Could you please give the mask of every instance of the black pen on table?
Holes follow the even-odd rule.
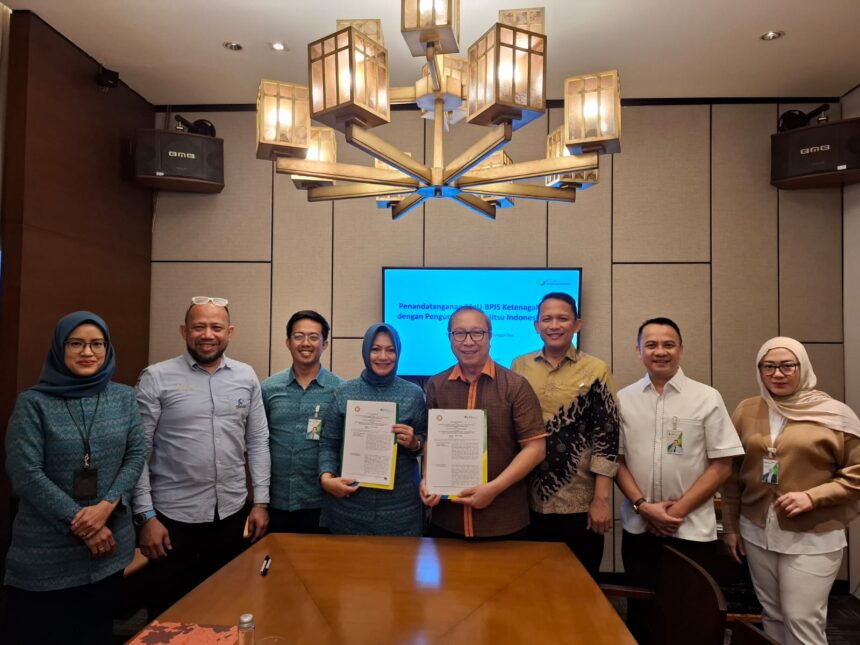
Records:
[[[268,572],[269,568],[271,564],[271,558],[267,553],[263,560],[260,570],[260,576],[266,576]]]

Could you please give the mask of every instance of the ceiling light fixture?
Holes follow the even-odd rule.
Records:
[[[337,32],[308,44],[309,86],[262,80],[257,103],[257,158],[275,161],[277,172],[301,178],[295,185],[306,188],[309,202],[376,196],[379,205],[390,208],[394,220],[432,198],[449,198],[493,220],[498,207],[512,206],[514,198],[574,203],[576,191],[597,183],[599,155],[620,152],[620,84],[617,70],[566,78],[564,86],[565,123],[548,137],[546,158],[516,163],[499,151],[511,141],[514,132],[544,113],[547,60],[544,9],[500,10],[499,20],[468,49],[468,58],[454,57],[459,50],[459,0],[402,0],[401,32],[413,56],[427,59],[422,76],[412,87],[389,87],[389,54],[380,41],[382,30],[378,20],[338,21]],[[425,165],[373,134],[371,128],[390,122],[390,105],[416,103],[425,118],[434,121],[432,165]],[[374,167],[336,162],[334,145],[327,146],[329,160],[311,142],[310,118],[329,127],[319,130],[343,132],[348,143],[382,162]],[[463,120],[492,129],[453,161],[444,159],[443,136],[449,127]],[[545,185],[518,182],[545,177]]]
[[[222,43],[223,47],[230,51],[240,51],[244,48],[240,43],[233,41],[226,41]]]
[[[780,31],[767,31],[760,36],[760,40],[761,39],[765,41],[770,41],[778,39],[784,36],[786,32]]]
[[[280,52],[289,51],[289,49],[284,42],[280,41],[275,41],[270,44],[272,50]]]

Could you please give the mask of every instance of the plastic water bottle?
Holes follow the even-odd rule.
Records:
[[[248,613],[240,615],[238,626],[238,645],[254,645],[255,641],[255,627],[253,614]]]

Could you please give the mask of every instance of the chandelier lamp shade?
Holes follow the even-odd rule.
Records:
[[[570,152],[574,154],[590,151],[597,151],[604,154],[608,154],[620,152],[620,109],[619,105],[620,83],[618,72],[614,70],[605,72],[569,77],[564,81],[565,119],[565,144]]]
[[[267,80],[263,80],[260,84],[257,101],[257,150],[256,155],[258,159],[270,160],[279,155],[305,158],[310,142],[311,124],[307,86],[290,83]]]
[[[310,127],[310,139],[306,159],[310,161],[332,162],[336,161],[336,139],[335,132],[332,128],[324,127]],[[334,185],[334,180],[318,177],[298,175],[293,174],[291,178],[296,188],[306,190],[313,187],[328,186]]]
[[[275,171],[289,175],[311,202],[373,197],[396,220],[430,199],[450,199],[492,220],[498,208],[513,207],[515,198],[573,203],[577,192],[598,182],[599,155],[620,153],[620,84],[617,70],[569,77],[564,80],[564,124],[548,135],[546,158],[514,162],[503,150],[518,129],[546,113],[547,42],[543,9],[501,10],[498,21],[467,49],[467,57],[459,56],[459,0],[401,0],[401,31],[411,54],[427,61],[413,87],[390,87],[388,51],[382,44],[381,22],[371,19],[337,21],[338,31],[308,44],[309,86],[263,80],[257,100],[257,158],[275,161]],[[392,104],[415,104],[432,124],[432,157],[424,164],[373,133],[372,128],[389,122]],[[453,159],[445,159],[444,132],[463,121],[487,128],[487,133]],[[343,133],[347,143],[374,158],[374,166],[341,163],[336,161],[335,130]],[[310,119],[328,127],[311,127]]]

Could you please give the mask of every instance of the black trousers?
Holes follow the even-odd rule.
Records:
[[[586,569],[593,579],[597,579],[604,550],[604,536],[595,533],[587,528],[588,518],[588,513],[562,514],[544,514],[531,511],[531,520],[529,528],[529,540],[548,542],[564,542]]]
[[[248,514],[244,509],[226,518],[202,523],[188,523],[172,520],[156,510],[158,519],[168,531],[172,547],[165,559],[151,561],[145,570],[149,578],[149,585],[153,592],[147,603],[148,614],[152,620],[196,586],[243,551],[247,546],[243,537],[244,525]]]
[[[713,567],[717,552],[717,541],[700,542],[671,537],[660,537],[649,533],[633,534],[623,530],[622,541],[622,558],[628,582],[635,586],[654,588],[661,562],[663,545],[671,546],[696,562],[713,576]],[[655,643],[653,635],[650,633],[648,615],[650,608],[647,601],[628,599],[627,626],[640,645]]]
[[[7,586],[3,641],[12,645],[50,645],[62,643],[72,645],[112,645],[113,617],[118,604],[123,574],[121,570],[103,579],[91,584],[59,590],[36,592]]]
[[[269,514],[268,532],[274,533],[327,534],[331,532],[325,527],[320,527],[320,519],[321,509],[301,509],[294,511],[287,511],[274,508],[270,506],[268,510]]]

